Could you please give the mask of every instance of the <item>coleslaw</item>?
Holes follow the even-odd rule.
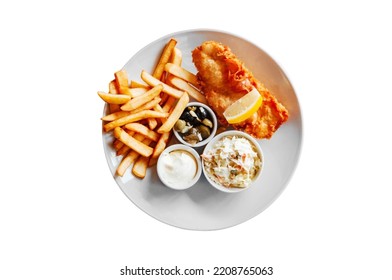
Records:
[[[203,154],[202,157],[204,161],[204,166],[211,179],[221,185],[228,188],[247,188],[262,166],[262,160],[255,147],[249,140],[244,137],[238,136],[225,136],[214,144],[213,148]]]

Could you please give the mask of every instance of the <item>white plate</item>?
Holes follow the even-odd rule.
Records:
[[[255,186],[243,192],[231,194],[221,192],[212,187],[202,174],[199,182],[190,189],[183,191],[178,191],[167,188],[160,181],[157,175],[156,167],[149,168],[146,177],[142,180],[135,178],[128,169],[123,178],[114,175],[120,161],[112,147],[113,137],[111,133],[103,134],[104,151],[111,171],[117,183],[126,196],[138,207],[146,213],[160,221],[179,228],[194,230],[215,230],[231,227],[244,222],[258,215],[270,205],[280,195],[287,185],[296,167],[300,153],[302,138],[302,121],[299,103],[293,88],[283,71],[271,57],[256,45],[238,36],[224,32],[211,30],[188,30],[167,35],[151,43],[142,49],[129,60],[124,67],[130,79],[141,81],[140,74],[143,69],[151,73],[165,44],[173,37],[177,39],[177,47],[183,52],[183,67],[195,73],[196,70],[192,62],[191,51],[206,40],[213,40],[221,42],[229,46],[232,50],[245,64],[273,93],[288,109],[290,115],[288,121],[282,125],[270,140],[264,140],[258,141],[262,147],[266,161],[262,175]],[[174,136],[171,143],[177,143]]]

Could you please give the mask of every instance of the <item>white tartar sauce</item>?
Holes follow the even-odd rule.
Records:
[[[162,156],[160,168],[160,175],[164,181],[172,187],[180,189],[188,185],[193,179],[197,173],[197,163],[193,155],[186,151],[182,150],[176,150],[163,155]]]

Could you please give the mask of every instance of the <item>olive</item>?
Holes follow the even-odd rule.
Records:
[[[180,131],[181,134],[185,134],[189,132],[189,130],[193,127],[191,126],[185,125],[187,126],[183,126],[185,127]]]
[[[174,128],[177,132],[178,132],[182,131],[186,125],[186,122],[184,120],[180,119],[175,123]]]
[[[203,139],[202,138],[202,137],[197,129],[193,128],[192,127],[189,134],[183,137],[183,139],[187,142],[191,144],[195,144]]]
[[[201,124],[201,121],[197,118],[193,118],[189,123],[193,126],[197,126]]]
[[[185,121],[188,122],[192,122],[194,118],[190,113],[188,110],[185,110],[180,117],[180,119]]]
[[[187,120],[186,120],[190,125],[195,126],[199,125],[201,122],[201,121],[198,117],[194,111],[189,111],[189,115],[191,116],[187,116]]]
[[[203,125],[201,125],[197,127],[197,129],[201,135],[203,139],[204,139],[208,138],[211,134],[210,130],[207,126]]]
[[[201,122],[206,126],[212,128],[213,127],[213,123],[207,118],[206,118]]]
[[[196,114],[200,120],[204,120],[208,115],[208,114],[205,108],[201,107],[197,107],[197,109],[195,111]]]
[[[189,135],[196,135],[198,138],[199,136],[198,137],[199,132],[197,128],[191,128],[189,132]]]
[[[190,112],[189,110],[190,115],[194,118],[198,118],[197,113],[196,115],[195,111],[191,110]]]
[[[198,108],[195,106],[190,106],[186,108],[190,111],[194,111]]]

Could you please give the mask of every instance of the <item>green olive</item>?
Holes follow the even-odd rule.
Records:
[[[206,126],[212,128],[213,127],[213,123],[208,119],[206,118],[201,122]]]
[[[203,139],[204,139],[208,138],[211,134],[210,130],[207,126],[203,125],[198,126],[197,128]]]
[[[182,131],[186,125],[186,122],[183,120],[179,119],[175,124],[174,129],[178,132]]]
[[[197,133],[191,133],[183,137],[184,140],[190,144],[194,145],[195,144],[199,142],[200,141],[199,137]]]

